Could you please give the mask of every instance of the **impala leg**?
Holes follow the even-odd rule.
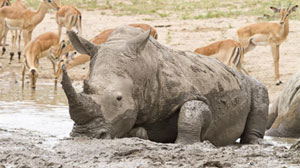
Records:
[[[58,27],[58,31],[59,39],[61,38],[62,27],[59,23]]]
[[[50,57],[50,56],[49,54],[48,58],[52,64],[54,73],[54,77],[56,74],[56,67],[55,63]]]
[[[32,38],[32,32],[34,31],[29,31],[28,34],[28,42],[30,42]]]
[[[57,78],[56,73],[57,75],[56,70],[56,64],[50,57],[50,56],[49,54],[47,58],[50,60],[51,64],[52,63],[54,75],[55,81],[54,80],[55,86],[56,89],[57,82]]]
[[[72,30],[72,26],[68,25],[66,25],[66,29],[67,31],[71,31]]]
[[[10,56],[10,61],[9,63],[10,65],[13,59],[15,49],[17,34],[17,30],[13,30],[11,31],[12,37],[12,42],[10,43],[12,43],[11,47]]]
[[[21,38],[22,30],[20,30],[18,34],[18,57],[20,63],[21,57]]]
[[[245,51],[243,47],[241,47],[240,49],[241,53],[240,54],[241,58],[240,56],[241,60],[241,62],[240,60],[238,67],[239,65],[239,70],[243,73],[247,75],[248,75],[250,74],[246,71],[248,70],[245,70],[242,64],[243,64],[244,57]]]
[[[75,16],[70,16],[72,17],[67,17],[65,25],[67,31],[73,30],[72,29],[72,28],[74,24],[74,22],[76,18],[73,17]]]
[[[29,43],[29,40],[27,39],[29,39],[28,35],[28,31],[23,31],[24,47],[25,46]]]
[[[280,56],[279,51],[279,45],[271,45],[272,53],[274,64],[274,69],[275,75],[276,85],[278,85],[282,84],[282,81],[280,80],[279,67],[279,60]]]
[[[83,16],[79,15],[78,18],[76,25],[77,30],[80,36],[81,34],[82,36],[82,22],[81,24],[82,18],[81,17]]]
[[[25,72],[26,69],[25,60],[22,67],[22,88],[24,88],[24,84]]]
[[[8,30],[5,26],[2,36],[3,36],[2,39],[3,37],[2,42],[3,42],[2,47],[2,56],[5,54],[6,50],[6,41]]]

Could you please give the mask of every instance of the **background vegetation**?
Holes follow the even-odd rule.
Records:
[[[286,7],[290,2],[294,5],[297,4],[297,1],[284,0],[62,0],[62,4],[68,5],[72,5],[88,10],[102,10],[101,14],[109,13],[115,15],[150,15],[154,17],[178,17],[178,19],[205,19],[209,18],[230,17],[235,18],[241,15],[248,16],[263,16],[264,14],[273,15],[272,11],[268,8],[271,6],[275,6],[279,7],[281,2],[282,7]],[[38,0],[25,0],[28,4],[30,6],[37,8],[40,1]],[[293,19],[298,18],[297,15],[293,15]]]

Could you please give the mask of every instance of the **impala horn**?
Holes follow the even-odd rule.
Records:
[[[282,5],[279,1],[279,5],[281,11],[282,9]]]
[[[291,2],[288,4],[287,10],[288,12],[291,5]]]
[[[72,120],[77,124],[85,124],[94,119],[101,116],[101,111],[100,105],[96,104],[94,100],[85,94],[83,93],[76,93],[76,92],[66,71],[65,65],[62,66],[63,74],[63,78],[61,83],[64,91],[67,97],[69,105],[69,112]]]

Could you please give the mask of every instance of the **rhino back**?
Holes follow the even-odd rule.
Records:
[[[250,108],[250,85],[247,81],[248,78],[232,70],[216,59],[200,55],[195,54],[191,52],[176,51],[161,45],[155,41],[151,40],[147,45],[142,54],[143,60],[138,64],[143,65],[141,62],[151,62],[153,73],[148,74],[151,70],[142,66],[145,70],[138,68],[137,69],[147,76],[152,76],[152,78],[147,79],[148,82],[143,90],[144,95],[139,97],[140,102],[138,103],[140,106],[137,124],[145,123],[152,123],[167,118],[179,110],[183,103],[190,100],[203,100],[210,104],[216,118],[224,118],[221,120],[227,120],[228,125],[232,125],[232,120],[236,120],[236,116],[240,115],[241,121],[240,123],[245,123],[246,115],[242,115],[241,113],[248,113]],[[220,110],[222,114],[219,115]]]

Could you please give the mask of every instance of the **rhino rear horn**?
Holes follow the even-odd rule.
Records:
[[[69,112],[72,120],[77,124],[84,124],[96,118],[101,116],[100,107],[100,105],[96,104],[91,98],[84,94],[77,94],[66,71],[65,65],[62,66],[63,73],[62,86],[65,93],[67,97],[69,105]]]
[[[151,34],[151,27],[149,30],[128,41],[127,42],[126,44],[129,50],[130,51],[136,53],[137,53],[143,50],[149,39]]]
[[[74,47],[79,53],[88,55],[92,57],[96,54],[97,54],[98,48],[96,45],[83,38],[79,36],[73,31],[67,31],[67,33],[71,42]]]

